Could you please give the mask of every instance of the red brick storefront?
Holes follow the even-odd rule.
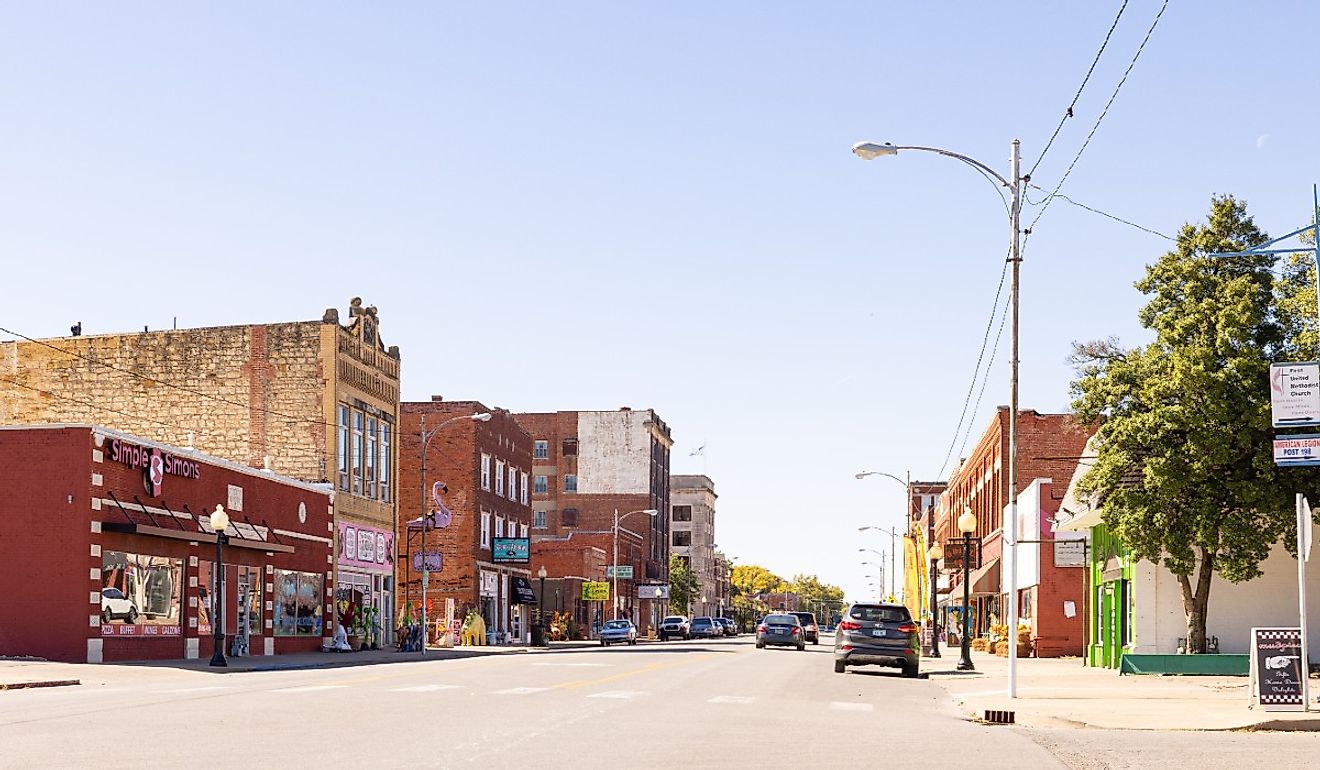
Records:
[[[29,655],[70,662],[90,662],[211,657],[211,598],[216,535],[209,528],[210,512],[223,505],[231,519],[224,556],[226,654],[231,654],[235,633],[246,637],[248,655],[265,655],[316,650],[331,634],[333,512],[329,490],[216,458],[90,425],[0,427],[0,574],[14,590],[0,605],[0,655]]]

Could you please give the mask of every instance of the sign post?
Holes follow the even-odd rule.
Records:
[[[1309,558],[1311,527],[1311,513],[1309,505],[1304,495],[1300,493],[1296,494],[1297,509],[1297,548],[1299,599],[1299,615],[1300,623],[1299,634],[1302,710],[1309,711],[1309,659],[1308,652],[1306,578],[1306,562]]]

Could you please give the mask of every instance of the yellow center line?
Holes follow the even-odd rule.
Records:
[[[694,664],[703,660],[713,657],[713,654],[699,654],[690,659],[678,661],[650,664],[641,668],[622,672],[594,679],[567,681],[554,686],[555,689],[577,689],[583,687],[602,684],[642,674],[675,667],[687,664]]]

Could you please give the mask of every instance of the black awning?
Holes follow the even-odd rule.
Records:
[[[529,604],[533,605],[537,603],[537,598],[531,584],[529,579],[516,575],[511,577],[512,592],[511,601],[515,604]]]

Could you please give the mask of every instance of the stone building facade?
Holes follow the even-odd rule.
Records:
[[[393,629],[396,431],[398,419],[400,358],[398,348],[383,346],[376,310],[356,298],[351,301],[347,325],[333,307],[318,320],[0,342],[0,424],[90,423],[103,425],[153,441],[193,448],[228,460],[310,482],[330,485],[336,492],[334,521],[324,537],[335,547],[336,605],[348,601],[375,608],[388,639]],[[361,552],[370,538],[372,553]]]
[[[671,477],[670,534],[670,553],[685,561],[690,573],[695,577],[699,584],[690,608],[692,616],[717,616],[721,607],[720,582],[721,565],[716,560],[714,531],[716,494],[711,479],[704,475],[675,475]]]

